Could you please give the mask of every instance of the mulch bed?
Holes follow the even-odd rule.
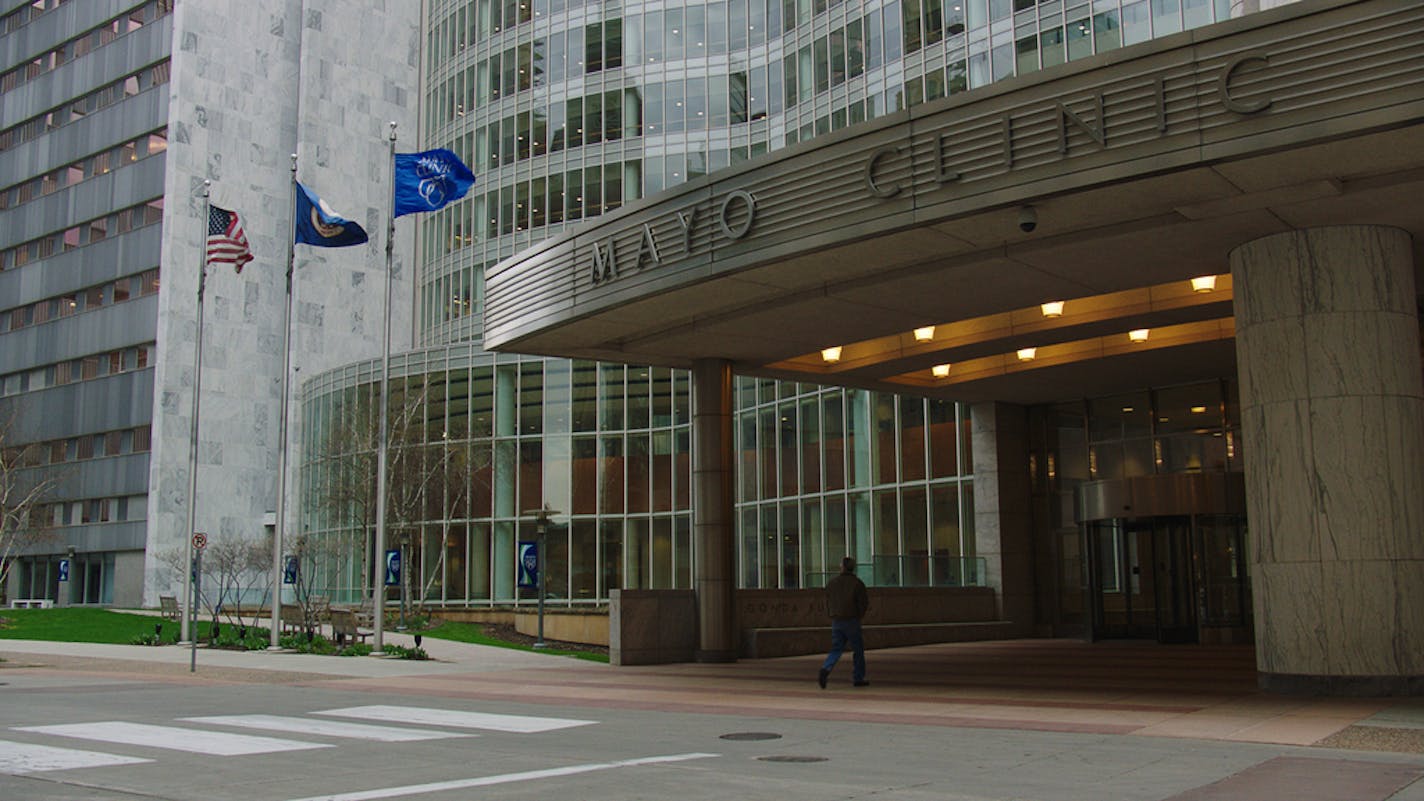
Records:
[[[518,632],[511,624],[494,624],[486,623],[481,625],[483,631],[489,636],[508,642],[528,647],[532,647],[537,641],[537,637],[529,636]],[[545,646],[550,649],[595,654],[607,656],[610,650],[605,646],[559,641],[545,637]]]

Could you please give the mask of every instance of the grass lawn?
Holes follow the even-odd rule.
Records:
[[[45,609],[0,609],[0,639],[12,639],[120,644],[131,644],[137,636],[155,634],[155,626],[162,625],[162,636],[165,641],[176,640],[181,626],[177,621],[166,621],[159,617],[94,608],[73,607]],[[206,638],[211,622],[199,620],[198,625],[198,637]]]
[[[96,608],[70,607],[46,609],[0,609],[0,639],[10,639],[121,644],[133,644],[139,636],[155,634],[155,626],[162,626],[161,638],[165,642],[176,642],[181,627],[178,622],[164,620],[157,616],[114,611]],[[487,634],[480,625],[450,622],[445,622],[419,632],[423,637],[532,651],[532,638],[505,639]],[[537,652],[573,657],[606,663],[609,657],[603,653],[570,649],[544,648]],[[209,637],[210,621],[198,620],[197,635],[201,641]],[[222,621],[224,633],[231,627],[230,623]]]

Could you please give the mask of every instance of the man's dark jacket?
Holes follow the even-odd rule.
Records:
[[[825,587],[829,614],[835,620],[860,619],[868,609],[869,604],[866,586],[855,574],[843,572],[830,580]]]

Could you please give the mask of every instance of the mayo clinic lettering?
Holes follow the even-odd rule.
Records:
[[[637,249],[620,260],[615,241],[616,230],[591,244],[587,271],[594,285],[603,285],[629,272],[660,267],[693,255],[693,232],[696,221],[696,206],[672,213],[681,235],[681,249],[675,253],[659,243],[651,223],[641,223]],[[1101,148],[1110,148],[1109,134],[1111,99],[1102,90],[1079,102],[1090,102],[1094,112],[1086,117],[1059,100],[1052,105],[1058,154],[1070,158],[1070,132],[1076,131]],[[1270,108],[1270,98],[1258,96],[1247,99],[1233,89],[1233,80],[1247,67],[1268,68],[1270,58],[1263,52],[1250,52],[1237,55],[1216,69],[1215,100],[1222,107],[1241,116],[1257,114]],[[725,240],[739,240],[750,234],[756,217],[756,198],[746,191],[738,190],[728,193],[721,201],[716,214],[716,229]],[[881,166],[910,154],[909,144],[880,146],[865,160],[863,171],[865,189],[872,198],[889,199],[900,195],[904,187],[899,181],[883,182],[879,177]],[[1144,76],[1139,84],[1128,84],[1115,88],[1115,93],[1135,97],[1150,91],[1158,136],[1166,136],[1173,132],[1169,127],[1166,75]],[[965,177],[956,167],[954,144],[948,133],[938,133],[934,150],[934,182],[941,186],[963,182]],[[1015,124],[1013,115],[1004,114],[999,124],[1003,170],[1015,167]],[[1175,125],[1187,129],[1198,117],[1173,120]],[[741,205],[742,218],[734,223],[731,215],[734,205]],[[1024,118],[1036,114],[1031,110],[1020,114]],[[1124,113],[1140,114],[1135,106]]]
[[[738,240],[748,236],[754,224],[756,215],[756,201],[752,195],[744,191],[734,191],[727,194],[718,207],[716,218],[717,229],[726,240]],[[620,268],[614,240],[611,236],[604,240],[593,244],[590,274],[595,285],[606,283],[618,277]],[[638,249],[630,264],[623,265],[623,270],[637,270],[662,266],[663,260],[651,225],[645,223],[641,227]],[[696,207],[674,212],[682,239],[681,257],[692,255],[693,230],[696,223]]]

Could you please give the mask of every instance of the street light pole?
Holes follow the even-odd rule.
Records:
[[[525,512],[525,515],[533,514],[536,522],[536,545],[538,557],[537,563],[538,571],[536,584],[537,592],[538,637],[533,647],[542,649],[547,646],[544,640],[544,616],[548,559],[547,540],[547,530],[551,518],[558,513],[546,502],[541,509]]]
[[[402,532],[400,540],[400,572],[399,576],[400,616],[397,630],[403,631],[407,628],[406,621],[407,592],[409,567],[408,556],[409,532]]]
[[[537,537],[539,553],[539,568],[537,586],[537,604],[538,626],[537,639],[533,647],[539,649],[546,647],[544,639],[544,618],[547,572],[547,526],[550,510],[547,505],[538,512],[537,525]]]

